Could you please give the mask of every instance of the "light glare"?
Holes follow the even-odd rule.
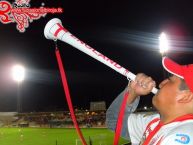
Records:
[[[18,82],[22,82],[24,80],[25,74],[25,70],[23,66],[19,65],[15,65],[12,69],[12,73],[13,79],[14,80]]]
[[[160,35],[159,39],[159,43],[160,53],[162,53],[162,54],[167,52],[169,48],[169,46],[168,39],[165,33],[163,31]]]

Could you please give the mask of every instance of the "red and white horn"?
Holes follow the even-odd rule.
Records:
[[[96,59],[106,65],[123,75],[132,80],[134,80],[136,76],[131,72],[121,66],[117,63],[105,56],[88,45],[82,41],[77,38],[73,35],[66,29],[62,26],[62,24],[61,20],[57,18],[53,18],[47,23],[44,30],[44,34],[47,39],[56,40],[58,39],[64,42],[69,44],[92,57]],[[156,94],[158,90],[156,88],[152,88],[152,93]]]

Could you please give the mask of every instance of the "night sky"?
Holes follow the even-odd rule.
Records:
[[[193,5],[191,1],[163,1],[121,0],[123,1],[113,0],[80,1],[74,0],[30,0],[31,7],[40,7],[43,2],[46,7],[61,7],[65,11],[61,14],[48,14],[38,20],[34,20],[29,26],[24,33],[20,33],[16,28],[16,23],[6,24],[0,23],[0,112],[5,111],[16,111],[17,85],[11,78],[10,73],[11,66],[17,63],[21,63],[27,68],[25,81],[20,86],[20,93],[22,97],[22,108],[23,112],[40,111],[45,111],[68,110],[68,109],[56,60],[55,53],[54,42],[46,39],[43,34],[44,27],[49,20],[55,17],[61,19],[64,27],[77,37],[98,51],[134,73],[144,72],[156,80],[158,85],[163,78],[163,70],[161,64],[161,54],[159,53],[158,38],[160,33],[164,31],[169,35],[171,50],[166,54],[180,64],[193,63]],[[63,42],[58,41],[58,46],[60,50],[65,69],[70,89],[73,105],[80,108],[89,108],[89,102],[94,101],[106,101],[107,107],[120,92],[124,89],[128,82],[126,78],[98,61]],[[141,101],[141,106],[146,105],[151,106],[151,94]]]

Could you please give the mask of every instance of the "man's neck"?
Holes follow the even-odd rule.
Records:
[[[169,123],[173,121],[177,118],[182,117],[180,116],[184,116],[188,114],[192,114],[190,113],[186,113],[188,112],[184,113],[179,113],[166,115],[160,114],[161,118],[160,116],[160,119],[163,124],[165,124]]]

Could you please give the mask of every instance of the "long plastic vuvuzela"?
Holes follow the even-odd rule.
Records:
[[[53,18],[47,23],[44,30],[44,34],[47,39],[56,40],[58,39],[76,48],[94,58],[99,61],[108,66],[114,70],[125,76],[130,79],[133,80],[135,79],[136,75],[126,69],[120,65],[102,54],[82,41],[80,40],[63,27],[62,24],[61,20],[57,18]],[[152,90],[152,93],[156,94],[158,90],[154,87]]]

